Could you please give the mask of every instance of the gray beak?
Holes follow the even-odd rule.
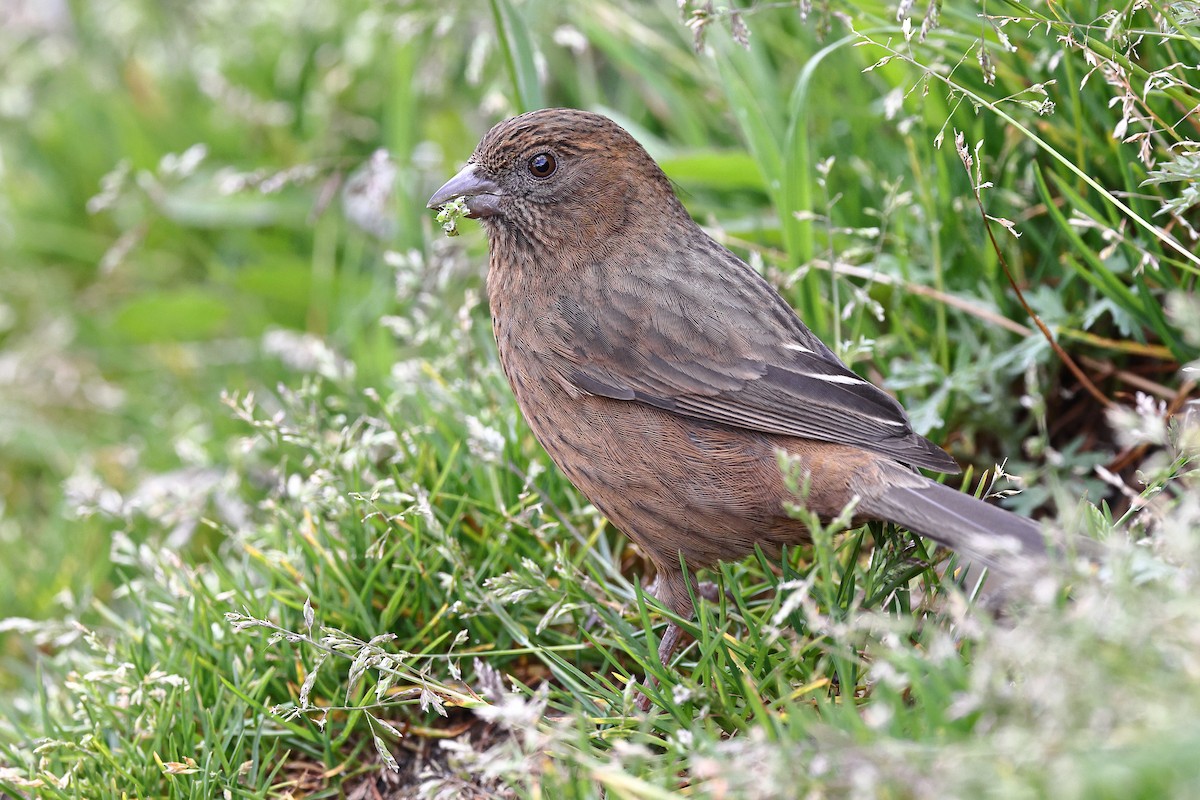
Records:
[[[429,199],[427,207],[432,209],[458,198],[466,198],[466,205],[470,217],[477,218],[496,216],[501,214],[499,204],[504,194],[503,190],[475,164],[468,163],[461,171],[447,182]]]

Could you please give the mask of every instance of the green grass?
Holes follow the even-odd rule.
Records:
[[[1197,794],[1200,508],[1195,499],[1197,319],[1195,74],[1197,30],[1184,5],[1120,10],[1076,1],[1044,10],[1009,2],[941,8],[941,26],[907,39],[891,5],[855,4],[854,32],[822,5],[807,19],[786,2],[745,11],[749,48],[736,43],[729,13],[681,17],[676,3],[503,1],[481,4],[167,3],[70,3],[64,17],[2,23],[0,31],[0,655],[0,791],[18,797],[338,797],[373,781],[384,796],[475,797],[1188,797]],[[904,530],[824,528],[778,563],[754,556],[709,574],[726,592],[682,624],[695,639],[667,670],[654,657],[665,614],[640,588],[649,563],[558,474],[523,423],[496,361],[482,289],[486,245],[471,221],[451,240],[423,204],[495,120],[546,103],[605,111],[636,134],[672,177],[693,214],[776,283],[817,333],[903,401],[917,426],[970,466],[963,489],[1001,492],[1008,506],[1104,542],[1101,566],[1069,565],[1028,585],[983,584]],[[1084,392],[1024,309],[1022,296],[1105,401]],[[634,714],[635,682],[649,671],[656,711]],[[964,168],[954,133],[975,161]]]

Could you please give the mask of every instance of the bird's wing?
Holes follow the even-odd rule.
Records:
[[[947,453],[914,432],[902,407],[888,394],[850,371],[800,320],[774,289],[745,263],[714,243],[705,255],[719,266],[711,280],[692,281],[676,276],[655,284],[655,276],[624,272],[615,280],[608,270],[603,308],[586,308],[566,297],[560,300],[558,320],[571,347],[564,355],[563,375],[582,391],[613,399],[645,403],[673,413],[752,430],[859,446],[891,457],[904,464],[957,473],[960,468]]]

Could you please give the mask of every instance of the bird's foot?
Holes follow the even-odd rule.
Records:
[[[665,571],[660,567],[654,581],[646,588],[647,593],[655,596],[657,600],[683,618],[691,618],[693,610],[685,578],[680,571]],[[661,665],[668,668],[672,657],[681,642],[683,631],[678,624],[669,621],[662,636],[658,650],[658,658]],[[642,682],[643,689],[636,699],[637,708],[645,714],[653,703],[646,690],[657,685],[657,681],[652,675],[647,675]],[[695,595],[711,602],[719,601],[721,594],[716,584],[709,582],[695,583]]]
[[[722,593],[717,583],[712,581],[699,581],[694,584],[696,596],[709,602],[715,603],[719,602]],[[645,593],[651,595],[662,601],[666,602],[660,593],[661,581],[658,575],[645,587]],[[728,600],[733,601],[733,594],[727,589],[723,594]]]
[[[711,603],[719,603],[722,593],[717,583],[710,581],[704,581],[696,583],[696,592],[697,596]],[[723,594],[730,602],[734,602],[734,598],[730,590],[726,590]]]
[[[658,652],[659,661],[664,666],[668,665],[672,655],[678,645],[683,632],[679,625],[669,622],[661,640]],[[648,693],[643,690],[636,698],[636,707],[643,713],[648,712],[652,705],[652,701]],[[647,688],[656,686],[658,682],[654,675],[647,674],[642,681],[642,685]]]

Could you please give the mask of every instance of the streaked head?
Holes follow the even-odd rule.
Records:
[[[558,232],[599,235],[624,221],[639,204],[670,198],[668,205],[679,207],[669,181],[639,143],[621,127],[603,115],[573,109],[553,108],[526,113],[497,124],[483,137],[466,166],[429,199],[429,208],[463,197],[470,217],[482,220],[490,234],[496,226],[510,226],[533,238],[549,241],[559,238],[546,228],[552,224]]]

